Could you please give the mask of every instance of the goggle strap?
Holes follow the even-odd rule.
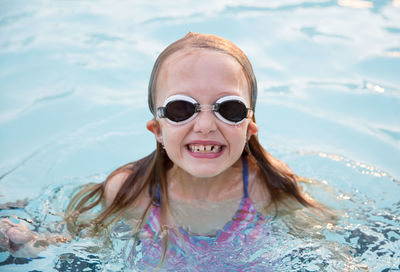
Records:
[[[160,118],[166,118],[166,107],[161,107],[157,108],[157,116]]]
[[[247,114],[246,118],[248,118],[252,117],[253,110],[251,108],[247,108]]]

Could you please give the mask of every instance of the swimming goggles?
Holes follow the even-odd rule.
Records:
[[[246,101],[241,96],[225,96],[220,98],[212,105],[200,104],[194,99],[186,95],[177,94],[171,96],[166,99],[162,107],[157,108],[157,117],[162,118],[167,118],[168,122],[177,125],[186,123],[194,119],[200,111],[213,111],[217,118],[226,123],[232,125],[236,125],[242,123],[245,119],[249,117],[252,110],[247,105]]]

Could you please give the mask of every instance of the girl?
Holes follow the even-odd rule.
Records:
[[[78,193],[72,200],[68,208],[66,219],[70,233],[81,233],[86,230],[96,233],[122,218],[133,228],[134,237],[132,247],[127,257],[131,265],[145,270],[162,265],[166,267],[180,265],[184,267],[187,258],[215,250],[229,251],[234,240],[241,239],[240,244],[257,242],[261,227],[270,224],[269,207],[278,207],[285,199],[292,199],[306,207],[320,208],[302,193],[295,176],[287,166],[268,153],[260,144],[257,137],[258,128],[255,122],[255,109],[257,94],[257,83],[250,62],[242,51],[229,41],[216,35],[191,33],[168,46],[158,57],[153,68],[148,89],[148,103],[154,118],[147,123],[147,129],[154,134],[157,144],[156,150],[146,157],[115,170],[104,183],[92,185]],[[79,217],[100,204],[105,208],[89,223]],[[12,228],[19,229],[17,225],[4,228],[12,245],[22,237],[12,236]],[[201,270],[200,266],[192,269]]]

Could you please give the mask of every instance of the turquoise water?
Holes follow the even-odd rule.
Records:
[[[306,185],[305,189],[327,205],[341,211],[342,217],[337,227],[320,226],[321,235],[335,244],[322,242],[313,236],[304,237],[288,232],[287,237],[298,254],[289,261],[294,271],[339,271],[345,268],[349,271],[395,271],[400,269],[400,68],[400,4],[399,0],[387,1],[304,1],[300,0],[270,1],[191,1],[122,1],[117,4],[106,1],[2,1],[0,6],[0,204],[26,198],[31,200],[26,209],[0,210],[0,215],[17,214],[22,217],[51,222],[54,218],[48,214],[59,211],[68,200],[68,193],[59,194],[59,189],[92,181],[100,181],[116,167],[144,156],[153,150],[155,141],[144,125],[151,116],[147,108],[146,87],[154,60],[165,46],[191,31],[218,34],[233,41],[245,51],[252,62],[259,84],[259,97],[256,114],[261,142],[270,152],[290,165],[297,174],[316,181],[314,185]],[[0,271],[52,271],[52,267],[60,267],[59,256],[73,251],[66,246],[45,251],[45,258],[32,260],[23,264],[12,264],[6,252],[0,253]],[[332,249],[343,246],[350,247],[352,252],[341,255]],[[87,246],[77,243],[73,252],[85,254]],[[94,262],[100,267],[105,267],[100,254]],[[287,222],[288,229],[295,228]]]

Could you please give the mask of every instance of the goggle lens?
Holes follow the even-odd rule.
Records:
[[[240,101],[236,100],[229,100],[231,101],[226,101],[219,104],[219,109],[218,111],[221,116],[226,119],[232,122],[237,123],[241,121],[247,117],[248,111],[247,107]]]
[[[188,119],[193,115],[195,114],[195,105],[190,102],[182,100],[177,100],[168,103],[165,108],[165,117],[169,119],[174,122],[180,122],[184,121]]]

